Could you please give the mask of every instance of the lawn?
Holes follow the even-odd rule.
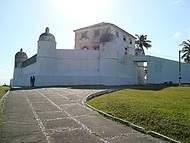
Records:
[[[5,94],[9,89],[9,87],[4,86],[0,86],[0,101],[3,96],[4,94],[5,96]],[[0,125],[1,127],[2,117],[2,105],[0,103]]]
[[[9,90],[9,87],[5,86],[0,86],[0,100],[2,98],[5,93]]]
[[[155,131],[172,138],[179,141],[186,143],[190,142],[190,87],[174,87],[152,88],[148,88],[145,87],[137,89],[126,89],[115,92],[101,96],[95,98],[87,102],[98,109],[114,115],[121,118],[129,121],[143,127],[147,130],[151,130]]]

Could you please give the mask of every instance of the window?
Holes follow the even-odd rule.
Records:
[[[97,46],[93,46],[94,51],[95,50],[99,50],[99,45],[95,45]]]
[[[98,37],[100,35],[100,31],[99,30],[95,30],[94,33],[94,37]]]
[[[126,41],[126,37],[127,36],[123,35],[123,41]]]
[[[119,37],[119,33],[120,32],[116,31],[116,36]]]
[[[82,49],[84,50],[88,50],[88,46],[83,46]]]
[[[127,55],[128,48],[125,47],[124,50],[125,48],[125,55]]]
[[[81,33],[81,39],[84,39],[82,38],[87,39],[88,38],[87,33],[88,35],[88,31],[84,31],[86,32]]]
[[[130,39],[129,38],[129,43],[132,44],[132,40]]]

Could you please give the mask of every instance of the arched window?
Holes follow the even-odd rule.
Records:
[[[82,49],[84,50],[88,50],[88,46],[83,46]]]

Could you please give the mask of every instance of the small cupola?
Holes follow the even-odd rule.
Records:
[[[17,66],[23,62],[28,59],[28,57],[26,53],[22,51],[24,50],[21,48],[20,51],[15,54],[15,67],[19,67]]]
[[[39,41],[54,41],[55,43],[55,38],[53,34],[49,33],[49,28],[47,27],[46,26],[45,33],[42,33],[39,37]]]

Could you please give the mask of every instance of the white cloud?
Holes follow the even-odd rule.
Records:
[[[183,2],[183,0],[177,0],[173,3],[178,4]]]
[[[171,38],[172,39],[176,39],[180,37],[181,33],[179,32],[177,32],[173,34]]]

